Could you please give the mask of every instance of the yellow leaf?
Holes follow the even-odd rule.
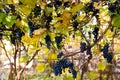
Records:
[[[90,2],[92,0],[81,0],[81,2],[86,3]]]
[[[26,45],[31,45],[37,48],[38,47],[38,43],[41,36],[39,35],[33,35],[33,37],[32,38],[27,35],[22,37],[22,42]],[[28,41],[29,41],[29,42],[28,43]]]
[[[54,53],[49,53],[47,58],[50,60],[56,60],[57,59],[57,55]]]
[[[44,72],[45,68],[45,64],[43,63],[39,64],[38,64],[36,68],[36,70],[40,72]]]
[[[71,11],[73,15],[79,10],[83,8],[85,6],[82,4],[77,4],[79,5],[74,5],[71,10]]]
[[[19,11],[25,15],[29,15],[32,9],[33,8],[28,7],[30,6],[23,5],[19,5],[18,8]]]
[[[98,70],[100,70],[104,71],[106,67],[105,63],[101,62],[98,64]]]

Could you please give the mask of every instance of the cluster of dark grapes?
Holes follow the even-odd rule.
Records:
[[[45,40],[46,44],[48,49],[50,49],[51,43],[52,43],[50,35],[46,35]]]
[[[63,38],[61,34],[60,36],[56,36],[55,39],[56,45],[57,43],[57,47],[59,50],[60,46],[60,42],[61,43]]]
[[[107,61],[108,63],[112,63],[113,55],[110,51],[109,53],[109,44],[105,44],[105,45],[101,51],[103,52],[103,56]]]
[[[82,53],[85,51],[86,51],[86,54],[89,55],[88,59],[90,60],[92,57],[91,48],[92,47],[88,45],[88,47],[85,42],[81,42],[80,45],[80,49]]]
[[[57,58],[61,58],[63,56],[63,52],[62,51],[58,53],[60,54],[57,55]]]
[[[80,45],[80,49],[82,53],[86,50],[86,43],[85,42],[81,42]]]
[[[85,9],[86,10],[86,14],[88,14],[88,12],[93,12],[92,16],[98,16],[99,10],[97,9],[95,9],[94,5],[93,7],[94,3],[95,2],[90,2],[92,3],[88,3]]]
[[[75,77],[76,79],[77,73],[77,71],[73,68],[74,66],[74,64],[70,61],[67,59],[63,59],[58,61],[57,61],[55,65],[54,66],[53,71],[54,69],[54,73],[57,77],[57,75],[61,75],[62,74],[62,70],[66,69],[64,68],[69,68],[69,72],[72,73],[74,79]]]
[[[28,22],[29,30],[29,36],[32,37],[33,35],[34,27],[35,27],[32,21],[29,20]]]
[[[33,9],[34,15],[34,17],[38,17],[36,16],[40,15],[41,9],[39,5],[35,5],[35,8]]]
[[[10,36],[10,40],[12,44],[15,44],[16,39],[17,40],[21,40],[21,37],[25,35],[23,31],[22,32],[20,28],[15,28],[17,29],[13,30],[11,35]]]
[[[34,23],[32,21],[28,20],[29,32],[29,36],[32,37],[33,35],[33,31],[37,29],[39,29],[39,27],[34,25]]]
[[[99,28],[97,27],[96,26],[93,30],[93,32],[92,32],[94,36],[94,42],[96,42],[98,37]]]

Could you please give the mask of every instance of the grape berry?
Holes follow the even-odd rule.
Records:
[[[57,47],[59,50],[60,46],[61,41],[62,43],[62,38],[63,38],[61,34],[60,36],[56,36],[55,39],[56,45],[57,43]]]
[[[51,39],[49,35],[46,35],[45,39],[46,45],[47,43],[47,48],[50,49],[51,43]]]
[[[106,59],[108,63],[112,63],[113,56],[111,52],[109,52],[109,44],[105,44],[105,45],[101,51],[103,52],[103,57]]]

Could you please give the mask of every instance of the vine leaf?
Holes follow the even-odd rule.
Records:
[[[36,68],[36,70],[40,72],[44,72],[45,68],[45,64],[43,63],[39,64],[38,64]]]
[[[112,25],[116,27],[120,27],[120,15],[115,15],[117,16],[113,16],[112,21]]]
[[[101,61],[98,65],[98,70],[100,70],[104,71],[106,67],[104,63],[102,62]]]

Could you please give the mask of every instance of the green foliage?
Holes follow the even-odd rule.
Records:
[[[88,72],[83,69],[89,70],[87,69],[86,69],[91,60],[96,56],[94,55],[102,56],[107,63],[113,64],[114,60],[118,60],[114,57],[114,53],[118,53],[120,52],[119,45],[120,47],[119,40],[120,35],[119,37],[120,29],[119,31],[120,23],[119,6],[120,2],[117,0],[112,0],[108,1],[104,0],[80,0],[80,2],[75,2],[78,0],[54,0],[50,1],[44,0],[1,0],[0,3],[0,37],[1,43],[0,47],[4,50],[9,60],[9,56],[15,57],[14,58],[14,62],[13,62],[15,69],[11,70],[11,72],[14,72],[14,76],[17,76],[17,73],[22,72],[19,74],[22,74],[25,69],[20,69],[20,63],[25,63],[27,67],[29,63],[29,62],[35,59],[37,63],[37,67],[33,67],[40,73],[43,73],[47,71],[49,72],[49,78],[48,77],[44,79],[43,77],[36,78],[36,80],[52,80],[51,75],[53,73],[53,69],[58,60],[59,61],[66,59],[73,59],[69,61],[72,61],[74,64],[74,59],[78,58],[74,55],[79,54],[84,52],[86,56],[86,63],[83,63],[82,68],[81,68],[79,64],[80,70],[76,65],[75,67],[76,63],[70,68],[70,64],[69,67],[72,73],[65,72],[65,75],[60,68],[64,69],[62,68],[68,63],[63,63],[66,64],[61,66],[57,65],[57,68],[60,69],[61,73],[59,72],[61,75],[62,79],[58,76],[52,75],[52,77],[54,76],[55,80],[73,80],[75,78],[78,80],[82,79],[84,77],[81,72],[79,75],[75,75],[81,71]],[[90,71],[85,77],[91,79],[89,80],[94,80],[98,77],[99,71],[103,71],[106,70],[106,63],[98,60],[97,64],[96,71]],[[11,49],[12,55],[8,54],[9,52],[6,47],[4,40],[9,41],[13,48]],[[60,60],[57,56],[60,51],[64,52],[62,56]],[[84,51],[82,51],[83,46],[79,43],[83,42],[87,45],[85,46],[84,47]],[[68,46],[70,48],[80,48],[77,50],[67,50]],[[18,57],[18,63],[19,65],[16,65],[16,61]],[[105,47],[109,42],[109,46]],[[71,74],[75,74],[74,78]],[[102,57],[98,57],[99,60]],[[62,62],[59,64],[63,64]],[[19,66],[18,68],[17,70],[17,66]],[[84,58],[79,58],[82,59]],[[77,70],[79,71],[74,71]]]

